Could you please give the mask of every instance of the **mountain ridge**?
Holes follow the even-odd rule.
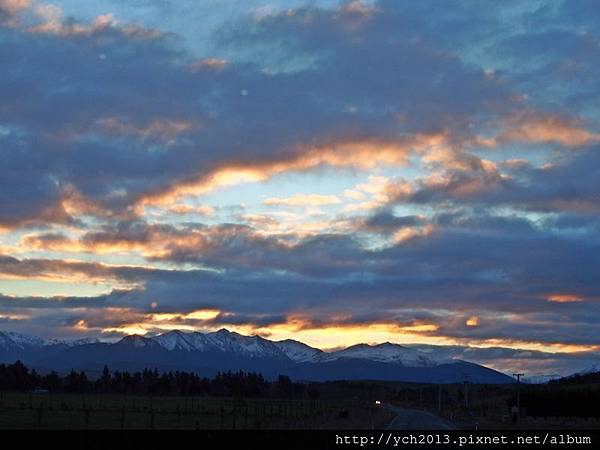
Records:
[[[0,332],[0,362],[12,362],[16,359],[20,359],[42,370],[78,370],[99,371],[105,364],[116,369],[157,368],[161,370],[191,370],[210,375],[226,370],[241,370],[261,372],[268,377],[276,377],[280,374],[287,374],[296,379],[311,381],[322,381],[338,379],[364,379],[446,383],[462,382],[466,378],[473,382],[485,382],[508,383],[514,381],[505,374],[477,364],[459,360],[437,360],[418,350],[387,342],[379,344],[357,344],[335,351],[327,352],[292,339],[274,341],[258,336],[247,336],[224,329],[206,333],[173,330],[154,336],[128,335],[116,342],[109,343],[90,340],[64,341],[43,339],[10,332]]]

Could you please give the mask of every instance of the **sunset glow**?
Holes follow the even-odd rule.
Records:
[[[600,193],[599,29],[593,13],[577,2],[489,2],[481,4],[379,0],[348,1],[222,2],[142,2],[42,0],[0,0],[0,290],[0,329],[50,338],[96,338],[113,342],[129,334],[152,336],[169,330],[202,331],[229,330],[276,340],[293,339],[327,350],[363,342],[450,347],[498,369],[525,371],[534,366],[565,374],[600,358]],[[506,362],[515,351],[519,362]]]

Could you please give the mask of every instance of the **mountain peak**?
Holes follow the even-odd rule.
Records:
[[[0,332],[0,348],[8,349],[12,348],[23,349],[35,347],[41,347],[47,344],[44,339],[38,337],[28,336],[18,333],[10,331],[5,332]]]
[[[204,334],[197,332],[186,332],[179,330],[172,330],[163,334],[153,337],[153,340],[161,346],[169,350],[198,351],[204,350],[208,345],[208,340]]]
[[[422,352],[399,345],[388,342],[378,344],[368,344],[364,343],[351,346],[344,349],[322,355],[320,358],[325,361],[333,361],[339,359],[363,359],[388,363],[394,363],[409,367],[431,367],[437,365],[438,363]]]
[[[465,373],[482,382],[513,382],[512,378],[479,365],[455,360],[447,361],[434,360],[421,351],[387,342],[375,345],[359,344],[341,350],[326,352],[295,340],[289,339],[276,342],[257,335],[247,336],[224,329],[212,333],[190,332],[174,329],[153,337],[135,334],[124,337],[116,343],[93,344],[86,340],[68,342],[48,340],[21,335],[17,333],[0,332],[0,355],[15,361],[15,356],[24,361],[38,362],[44,367],[63,370],[70,368],[89,368],[95,364],[101,369],[105,365],[135,368],[156,367],[166,371],[175,368],[210,370],[230,369],[259,371],[270,377],[283,373],[302,380],[359,379],[369,378],[402,381],[433,381],[455,382],[462,379]],[[187,352],[186,356],[177,352]]]
[[[157,345],[157,343],[151,339],[138,334],[132,334],[134,335],[129,335],[122,338],[117,344],[126,345],[130,345],[137,348],[153,346]]]
[[[292,360],[296,362],[313,362],[323,351],[296,340],[290,339],[274,342],[275,345]]]

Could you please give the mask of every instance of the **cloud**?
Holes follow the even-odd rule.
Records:
[[[268,198],[263,201],[264,205],[277,206],[291,206],[295,207],[316,206],[327,206],[341,203],[341,200],[337,196],[331,195],[309,194],[304,194],[298,193],[286,198],[274,197]]]
[[[381,25],[389,26],[386,18],[374,8],[371,19],[356,29],[346,27],[345,18],[330,10],[298,10],[296,14],[274,14],[256,24],[251,35],[237,35],[233,30],[223,31],[223,43],[250,55],[256,41],[285,47],[290,30],[294,32],[293,45],[319,59],[317,66],[294,72],[265,71],[265,67],[233,61],[215,71],[190,67],[190,56],[178,49],[171,35],[165,34],[147,40],[131,33],[127,25],[104,15],[88,26],[62,19],[61,13],[46,7],[40,35],[12,28],[3,28],[4,66],[17,68],[4,76],[0,121],[10,124],[3,148],[18,147],[23,160],[31,161],[26,167],[17,167],[18,157],[6,170],[18,171],[42,205],[60,201],[66,188],[108,214],[121,215],[139,206],[162,200],[168,202],[181,195],[199,195],[215,188],[245,181],[260,181],[284,172],[310,170],[322,165],[367,168],[379,165],[406,165],[410,154],[440,142],[451,127],[459,135],[475,113],[512,103],[503,87],[455,59],[418,42],[381,39]],[[29,208],[13,220],[24,220],[41,212],[32,201],[23,201]],[[43,73],[34,86],[25,73]],[[316,36],[326,44],[321,51],[312,46]],[[352,40],[357,32],[361,43]],[[329,56],[321,60],[322,51]],[[319,20],[306,21],[309,16]]]
[[[508,368],[510,358],[530,358],[541,368],[588,360],[598,346],[598,191],[598,31],[591,2],[561,2],[550,8],[509,3],[480,6],[431,2],[345,2],[329,7],[268,8],[215,25],[207,48],[190,45],[190,30],[177,26],[180,3],[160,2],[161,17],[147,20],[161,30],[97,10],[85,22],[45,3],[0,0],[0,153],[0,230],[0,278],[8,283],[80,283],[107,286],[106,294],[95,297],[0,297],[0,321],[43,334],[151,332],[173,326],[192,328],[226,326],[262,334],[313,337],[330,344],[341,335],[375,341],[392,337],[454,346],[450,354],[493,361]],[[322,191],[305,185],[307,171],[326,185]],[[317,216],[293,208],[327,206]],[[260,182],[260,198],[243,185]],[[242,212],[225,208],[227,202],[245,205]],[[198,311],[220,311],[204,321]]]
[[[600,138],[600,134],[592,132],[585,128],[584,124],[573,118],[547,114],[541,115],[531,111],[523,111],[504,119],[503,129],[498,136],[488,140],[480,141],[484,145],[497,145],[501,142],[521,142],[538,144],[543,143],[557,143],[567,147],[578,148],[598,142]]]
[[[564,303],[579,302],[583,300],[580,296],[573,294],[552,294],[547,297],[548,301],[553,302],[560,303]]]
[[[130,135],[143,138],[156,137],[166,140],[171,140],[179,135],[196,127],[197,126],[184,120],[180,121],[174,120],[154,120],[147,124],[137,125],[123,122],[116,118],[106,118],[98,119],[97,123],[106,133],[125,136]]]
[[[8,14],[12,15],[24,10],[28,8],[30,4],[29,0],[0,0],[0,9]]]

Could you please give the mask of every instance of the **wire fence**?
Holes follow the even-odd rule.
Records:
[[[9,429],[192,429],[315,429],[344,413],[345,409],[316,400],[240,399],[196,397],[160,397],[88,395],[65,394],[61,395],[43,394],[1,393],[0,398],[0,428]]]

